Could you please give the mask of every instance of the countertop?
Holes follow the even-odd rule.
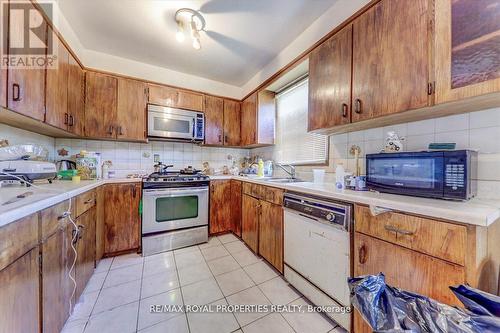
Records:
[[[467,224],[487,227],[496,221],[500,219],[500,200],[490,200],[478,198],[474,198],[466,202],[458,202],[370,192],[361,192],[349,190],[337,190],[333,183],[314,183],[310,182],[288,183],[272,183],[264,179],[236,176],[225,176],[210,176],[210,180],[234,179],[279,188],[286,190],[321,196],[332,199],[368,205],[441,219]],[[44,209],[82,193],[107,183],[140,182],[138,178],[130,179],[113,179],[89,181],[83,181],[76,183],[69,181],[55,181],[51,184],[38,185],[38,188],[14,187],[0,187],[0,227],[23,217]],[[12,198],[27,191],[31,191],[35,194],[14,203],[5,206],[1,204]]]

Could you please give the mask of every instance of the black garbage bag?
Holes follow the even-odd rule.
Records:
[[[375,332],[434,332],[467,333],[477,332],[494,333],[500,332],[500,318],[489,314],[480,314],[446,305],[424,296],[399,289],[385,284],[385,275],[381,273],[377,275],[369,275],[349,279],[348,281],[351,292],[351,302],[369,324]],[[480,304],[483,312],[488,309],[495,309],[490,302],[486,307],[484,302],[476,302],[481,298],[476,295],[486,296],[481,294],[474,294],[476,301],[474,306],[476,310]],[[468,294],[461,288],[461,295]]]

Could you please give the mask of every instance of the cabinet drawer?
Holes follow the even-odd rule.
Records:
[[[84,213],[88,210],[96,205],[96,191],[92,190],[81,194],[74,199],[75,208],[74,210],[77,214],[73,217],[77,217]]]
[[[0,271],[38,245],[38,230],[39,216],[37,212],[33,214],[8,224],[0,228]]]
[[[265,201],[279,205],[281,205],[283,201],[283,190],[271,187],[255,184],[243,182],[243,193]]]
[[[401,246],[461,265],[465,265],[465,261],[467,228],[463,226],[405,214],[389,212],[376,216],[372,216],[368,207],[355,205],[355,231],[378,238]]]
[[[65,201],[58,204],[48,208],[41,211],[41,237],[42,243],[61,228],[64,227],[68,220],[65,215],[69,207],[69,201]]]

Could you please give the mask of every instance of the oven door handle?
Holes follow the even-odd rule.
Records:
[[[146,196],[176,196],[190,194],[194,194],[206,192],[208,193],[208,187],[204,188],[188,189],[187,188],[183,189],[169,189],[149,190],[147,189],[143,191],[145,197]]]

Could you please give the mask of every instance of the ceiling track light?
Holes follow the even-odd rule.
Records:
[[[200,31],[204,31],[206,23],[204,18],[199,11],[187,8],[182,8],[177,11],[175,15],[175,19],[177,26],[176,38],[178,42],[183,42],[186,36],[185,33],[185,27],[189,27],[192,40],[192,45],[194,49],[199,50],[201,49],[201,40]]]

